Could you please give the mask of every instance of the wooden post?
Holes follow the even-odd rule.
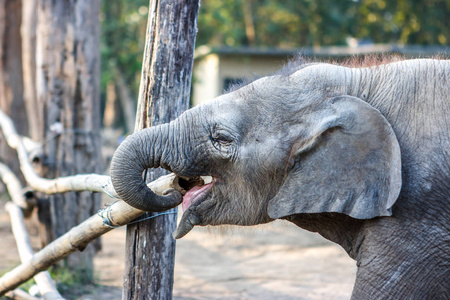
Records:
[[[137,113],[136,130],[171,121],[189,107],[190,90],[198,12],[199,0],[150,0],[144,57]],[[124,282],[122,299],[172,299],[175,244],[172,234],[176,227],[176,213],[162,216],[127,226],[126,255]],[[164,174],[162,170],[151,170],[149,180]]]

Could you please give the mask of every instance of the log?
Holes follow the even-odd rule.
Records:
[[[42,126],[43,132],[38,141],[42,143],[45,160],[41,160],[39,176],[53,178],[86,173],[97,173],[103,170],[100,143],[100,29],[99,17],[101,0],[54,1],[50,0],[37,0],[36,39],[36,93],[39,105],[37,109],[44,117]],[[85,192],[67,192],[63,194],[56,194],[40,197],[38,215],[41,243],[45,245],[55,238],[60,236],[96,212],[101,208],[101,200],[99,195]],[[82,272],[88,276],[93,275],[93,260],[95,253],[101,248],[100,239],[88,247],[84,252],[72,255],[64,261],[64,265],[71,268],[75,272]]]

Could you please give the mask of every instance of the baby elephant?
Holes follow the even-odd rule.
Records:
[[[228,224],[252,225],[270,222],[275,219],[285,219],[305,229],[316,232],[342,246],[357,263],[358,269],[352,299],[450,299],[450,81],[450,60],[418,59],[362,68],[352,68],[323,63],[308,64],[260,79],[185,112],[177,119],[167,124],[145,129],[128,137],[118,148],[111,162],[111,178],[116,191],[123,200],[140,210],[163,211],[182,204],[184,213],[175,235],[179,239],[196,226]],[[185,190],[181,193],[174,190],[164,196],[155,195],[142,180],[142,170],[160,166],[178,175]]]

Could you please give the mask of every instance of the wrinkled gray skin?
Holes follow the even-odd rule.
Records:
[[[155,196],[142,182],[142,170],[161,166],[185,178],[194,178],[200,175],[214,176],[214,184],[206,185],[184,213],[176,234],[177,238],[182,237],[196,225],[217,225],[224,224],[251,225],[269,222],[279,218],[288,220],[305,229],[316,232],[342,246],[357,262],[358,270],[352,299],[449,299],[450,276],[449,272],[450,256],[450,154],[450,61],[428,60],[411,60],[368,68],[349,68],[327,64],[309,64],[281,74],[263,78],[184,113],[176,120],[168,124],[141,131],[127,138],[118,149],[111,164],[111,175],[114,186],[123,200],[140,209],[159,211],[174,207],[182,201],[178,191],[169,191],[167,196]],[[190,200],[185,196],[186,207]]]

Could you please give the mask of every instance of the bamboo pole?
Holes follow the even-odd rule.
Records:
[[[145,211],[138,210],[121,201],[117,201],[72,229],[62,236],[54,241],[38,252],[34,254],[31,258],[6,274],[0,278],[0,296],[6,292],[15,288],[28,280],[39,272],[47,269],[48,267],[72,253],[76,251],[82,251],[90,242],[114,228],[125,225],[145,213]],[[148,185],[154,192],[161,195],[166,189],[174,187],[174,175],[170,174],[152,182]]]

